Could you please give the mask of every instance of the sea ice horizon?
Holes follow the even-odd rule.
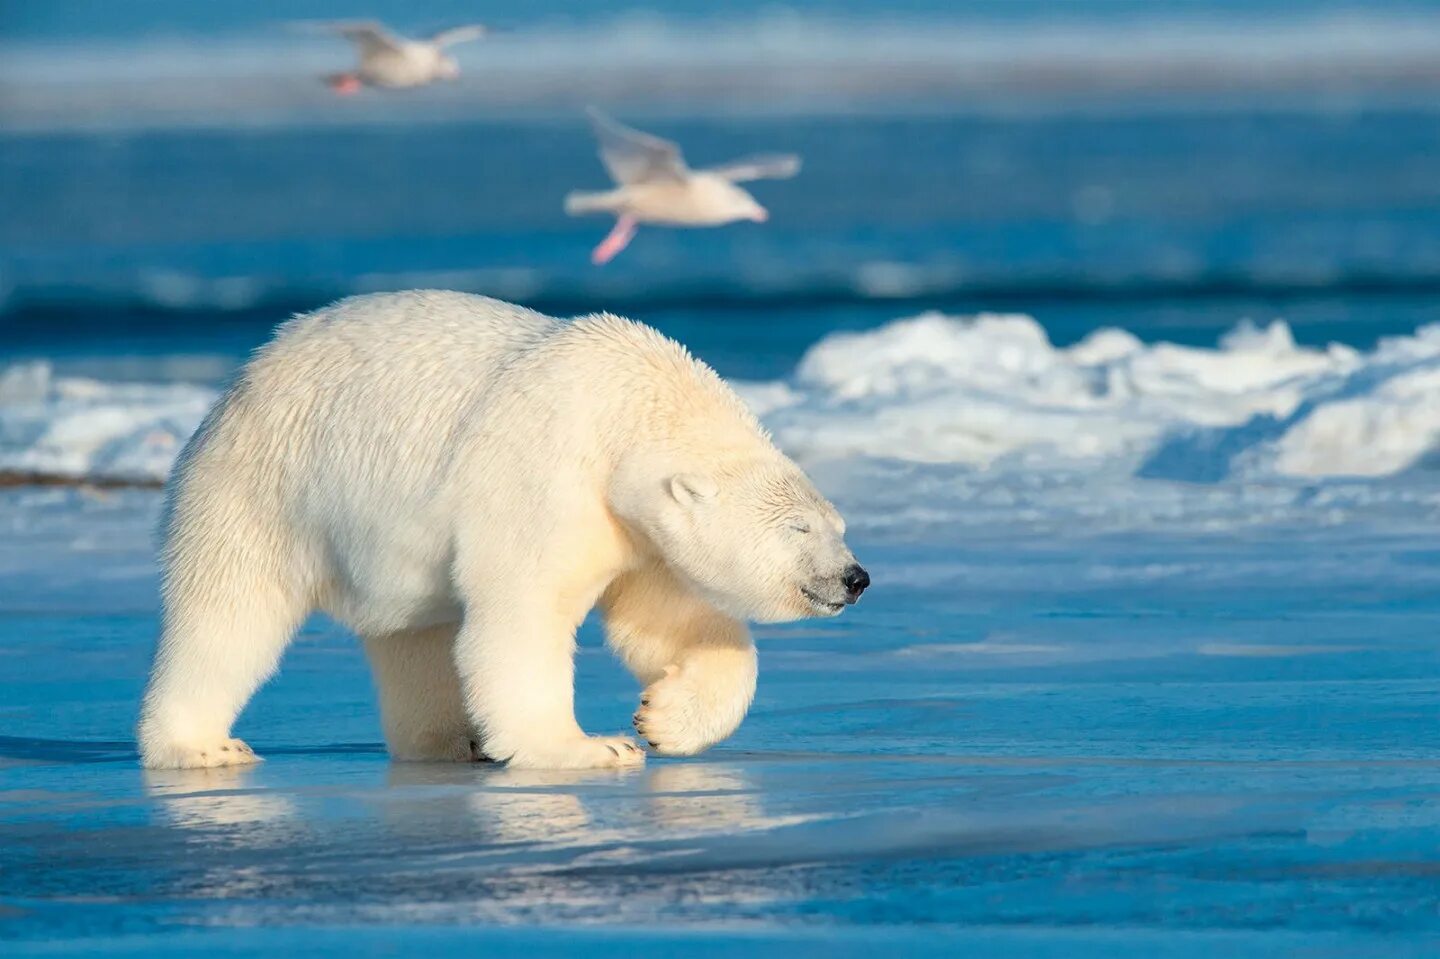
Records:
[[[865,331],[828,334],[807,350],[789,377],[771,381],[731,381],[787,453],[815,472],[864,527],[900,530],[909,523],[970,522],[1052,507],[1074,520],[1072,509],[1083,498],[1091,515],[1140,526],[1166,516],[1214,522],[1227,502],[1249,521],[1305,522],[1307,515],[1332,523],[1352,510],[1420,509],[1433,516],[1440,498],[1428,465],[1440,443],[1440,324],[1382,339],[1374,349],[1298,346],[1283,320],[1261,327],[1242,322],[1211,348],[1142,341],[1124,330],[1101,327],[1069,347],[1054,347],[1039,322],[1020,313],[953,316],[930,312]],[[0,472],[15,478],[111,485],[159,485],[217,393],[213,387],[186,383],[118,383],[58,374],[46,360],[0,367]]]

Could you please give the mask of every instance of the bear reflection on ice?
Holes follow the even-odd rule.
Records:
[[[307,615],[321,609],[361,635],[379,686],[383,726],[393,758],[407,760],[495,759],[534,769],[612,767],[640,764],[645,756],[630,738],[586,736],[573,712],[573,632],[592,606],[604,612],[608,644],[645,687],[633,725],[660,754],[694,754],[735,731],[749,706],[756,682],[756,651],[744,622],[836,615],[870,584],[843,540],[844,522],[720,377],[674,342],[646,326],[606,314],[564,322],[485,297],[419,290],[351,298],[286,323],[213,408],[176,463],[167,507],[162,632],[139,724],[142,761],[153,769],[235,765],[257,759],[229,728]]]

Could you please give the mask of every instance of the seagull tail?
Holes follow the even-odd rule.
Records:
[[[566,195],[564,202],[564,209],[567,214],[573,216],[595,213],[610,212],[614,209],[614,198],[613,191],[595,192],[575,191]]]

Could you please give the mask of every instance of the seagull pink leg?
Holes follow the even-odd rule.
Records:
[[[622,215],[617,218],[615,225],[607,236],[594,250],[591,257],[593,264],[600,265],[607,263],[616,255],[624,249],[635,235],[638,225],[635,219],[627,215]]]
[[[337,95],[348,96],[358,93],[361,89],[362,85],[357,75],[350,73],[341,73],[327,78],[327,84]]]

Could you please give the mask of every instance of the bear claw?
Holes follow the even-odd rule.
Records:
[[[620,736],[587,737],[573,743],[558,743],[535,750],[521,749],[505,760],[510,767],[520,769],[580,769],[627,768],[643,765],[647,754],[628,739]]]

